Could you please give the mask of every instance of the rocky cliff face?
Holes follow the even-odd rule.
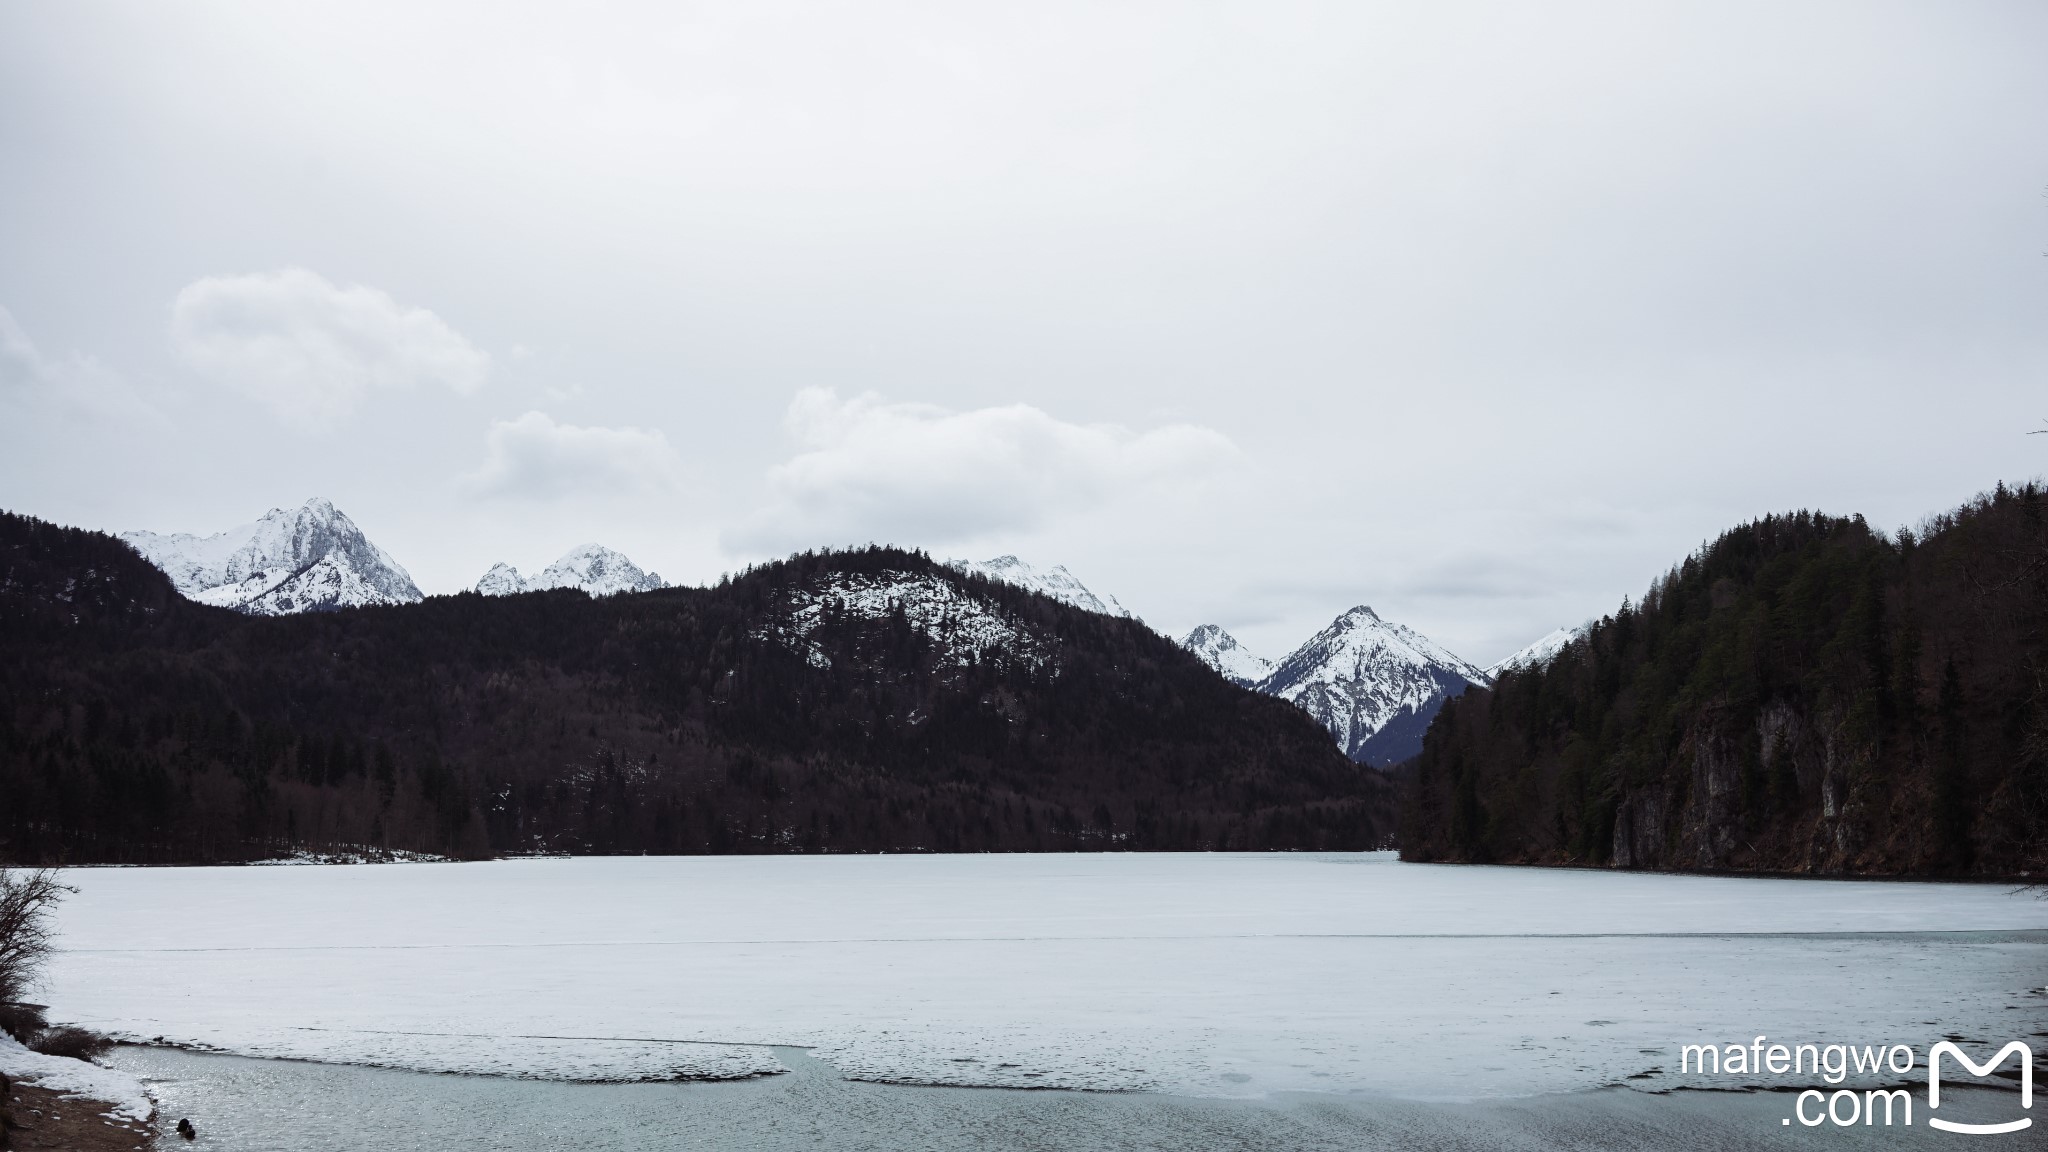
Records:
[[[1848,870],[1865,844],[1864,830],[1875,807],[1891,800],[1866,757],[1843,756],[1841,715],[1815,720],[1784,702],[1775,702],[1761,708],[1747,727],[1733,709],[1710,709],[1684,739],[1679,756],[1685,787],[1675,789],[1662,780],[1629,788],[1618,801],[1611,859],[1615,866],[1658,869],[1719,870],[1743,867],[1762,856],[1785,870],[1831,873]],[[1745,812],[1769,803],[1772,796],[1812,796],[1818,801],[1811,823],[1801,830],[1745,827]]]

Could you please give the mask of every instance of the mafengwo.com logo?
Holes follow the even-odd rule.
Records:
[[[2030,1129],[2033,1117],[2026,1115],[1988,1122],[1964,1122],[1938,1116],[1944,1074],[1955,1084],[1965,1075],[1978,1080],[2016,1078],[2020,1086],[2018,1112],[2031,1111],[2034,1063],[2032,1049],[2022,1041],[2011,1041],[1981,1062],[1950,1040],[1932,1044],[1923,1057],[1908,1045],[1782,1044],[1757,1035],[1749,1044],[1692,1044],[1680,1046],[1682,1074],[1735,1075],[1753,1081],[1777,1076],[1810,1084],[1815,1077],[1832,1088],[1809,1087],[1797,1093],[1792,1114],[1781,1122],[1815,1127],[1830,1123],[1836,1127],[1910,1125],[1915,1122],[1913,1094],[1904,1087],[1838,1088],[1853,1075],[1864,1081],[1875,1079],[1900,1083],[1918,1067],[1926,1068],[1925,1123],[1939,1130],[1967,1135],[1998,1135]],[[2010,1073],[2002,1071],[2010,1059],[2017,1064]]]

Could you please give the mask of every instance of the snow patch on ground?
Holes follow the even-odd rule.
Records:
[[[830,668],[831,661],[813,635],[834,616],[875,622],[900,610],[909,624],[936,645],[940,664],[961,667],[977,661],[1008,661],[1039,671],[1056,661],[1055,648],[995,606],[975,597],[944,577],[928,574],[888,573],[877,575],[838,573],[821,577],[810,586],[789,589],[776,619],[757,633],[757,638],[778,640],[803,655],[815,667]]]
[[[48,1090],[112,1105],[109,1114],[131,1121],[146,1122],[155,1110],[140,1080],[130,1074],[80,1060],[37,1053],[4,1035],[0,1035],[0,1073],[15,1081],[34,1084]]]
[[[302,849],[293,850],[283,856],[249,862],[249,866],[296,866],[398,863],[451,863],[454,858],[434,854],[398,849],[387,849],[369,846],[356,846],[339,851],[319,852]]]

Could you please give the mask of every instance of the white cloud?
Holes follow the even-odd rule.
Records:
[[[662,432],[653,429],[589,427],[561,424],[543,412],[530,411],[515,420],[493,422],[487,434],[486,460],[478,470],[461,478],[462,486],[476,495],[545,500],[586,493],[669,492],[679,487],[680,460]]]
[[[785,423],[803,451],[768,472],[771,505],[731,542],[738,546],[772,548],[874,540],[913,545],[934,545],[1035,529],[1058,517],[1203,482],[1236,462],[1241,455],[1227,436],[1206,427],[1177,423],[1138,433],[1114,425],[1074,425],[1023,403],[958,412],[927,404],[885,402],[870,392],[844,401],[830,388],[800,391],[789,407]]]
[[[202,278],[179,291],[172,308],[171,336],[178,354],[201,376],[259,400],[287,423],[317,429],[351,413],[367,391],[439,384],[467,394],[484,384],[491,358],[427,309],[404,307],[386,293],[363,285],[338,286],[305,269],[286,269],[275,273]]]

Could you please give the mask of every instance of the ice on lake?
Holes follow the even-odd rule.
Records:
[[[732,1078],[782,1070],[772,1046],[803,1047],[847,1076],[898,1083],[1154,1090],[1209,1097],[1315,1090],[1445,1100],[1530,1095],[1609,1085],[1670,1086],[1680,1043],[1773,1040],[1926,1046],[1944,1035],[2016,1038],[2048,1031],[2048,902],[2003,886],[1759,879],[1402,864],[1388,854],[1049,855],[596,858],[376,866],[73,870],[48,997],[56,1016],[124,1034],[239,1054],[570,1080]]]

